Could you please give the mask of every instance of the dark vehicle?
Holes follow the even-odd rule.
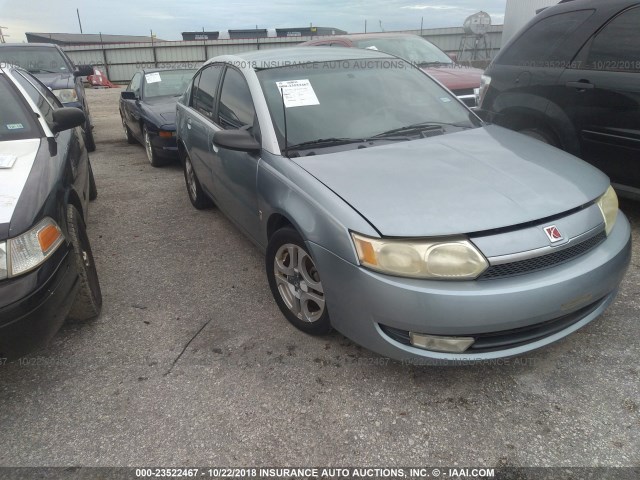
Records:
[[[402,58],[418,66],[450,90],[469,107],[476,107],[476,91],[479,87],[483,71],[479,69],[466,67],[458,64],[445,53],[432,43],[417,35],[397,33],[375,33],[371,34],[358,34],[334,36],[306,42],[300,45],[315,46],[348,47],[368,49],[382,51]]]
[[[175,134],[176,130],[175,121],[177,100],[187,88],[196,70],[186,69],[146,69],[135,73],[126,90],[121,93],[119,110],[126,140],[131,144],[138,141],[145,147],[148,159],[152,166],[159,167],[178,158]]]
[[[102,299],[98,277],[85,225],[89,200],[97,197],[97,191],[81,128],[87,119],[80,109],[63,106],[50,90],[27,72],[16,67],[0,67],[0,176],[0,325],[0,361],[17,358],[44,345],[58,330],[66,318],[73,321],[87,320],[98,315],[101,309]]]
[[[640,199],[640,0],[574,0],[546,9],[538,15],[511,41],[505,46],[486,71],[481,92],[483,114],[499,125],[516,130],[563,149],[594,165],[609,175],[614,186],[623,195]]]
[[[0,44],[0,62],[20,66],[36,77],[51,90],[65,107],[77,107],[83,111],[86,119],[83,127],[86,137],[85,142],[88,152],[95,151],[95,144],[91,119],[88,105],[83,84],[81,77],[93,74],[93,67],[89,65],[75,65],[59,46],[51,44]]]

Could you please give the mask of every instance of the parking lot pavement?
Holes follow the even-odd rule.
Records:
[[[0,464],[22,466],[138,466],[142,465],[281,466],[415,466],[422,465],[529,466],[638,465],[640,461],[639,360],[640,356],[640,204],[622,204],[634,225],[635,242],[632,264],[618,298],[603,317],[558,344],[506,364],[466,367],[417,367],[391,362],[356,346],[337,333],[320,339],[307,336],[288,324],[271,298],[260,253],[217,210],[197,211],[190,206],[179,164],[157,169],[149,165],[142,147],[125,143],[117,107],[119,90],[88,91],[98,147],[91,157],[100,195],[92,205],[88,225],[104,296],[103,314],[92,323],[65,326],[48,348],[0,369]]]

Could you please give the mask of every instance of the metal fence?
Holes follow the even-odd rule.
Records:
[[[156,42],[128,44],[98,44],[78,46],[65,46],[64,49],[75,64],[90,64],[102,68],[111,82],[127,83],[138,68],[166,67],[195,68],[208,59],[222,54],[235,54],[256,50],[289,47],[318,37],[312,37],[293,37],[192,41]],[[413,30],[405,32],[423,36],[447,53],[458,53],[464,32],[461,27],[424,30]],[[488,37],[491,46],[490,57],[494,56],[501,45],[502,25],[492,27]]]

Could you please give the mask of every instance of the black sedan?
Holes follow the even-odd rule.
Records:
[[[177,146],[175,135],[175,117],[177,98],[183,94],[190,82],[196,70],[188,69],[145,69],[135,73],[126,90],[121,93],[120,104],[120,113],[126,140],[130,143],[140,142],[145,148],[150,163],[153,167],[158,167],[178,158]]]
[[[45,344],[56,332],[66,319],[78,321],[96,317],[101,309],[102,299],[99,281],[85,225],[89,200],[96,198],[97,192],[81,126],[86,122],[85,114],[78,108],[64,107],[53,93],[33,76],[21,68],[0,65],[0,192],[0,364],[9,359],[17,358]]]

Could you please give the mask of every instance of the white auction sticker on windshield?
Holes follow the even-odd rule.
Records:
[[[147,84],[161,82],[161,79],[160,72],[154,72],[152,73],[146,74],[145,77]]]
[[[12,168],[14,164],[17,159],[17,157],[13,155],[0,154],[0,169],[8,169]]]
[[[307,78],[299,80],[282,81],[276,82],[278,89],[281,93],[286,108],[304,106],[319,105],[320,103],[310,82]]]

